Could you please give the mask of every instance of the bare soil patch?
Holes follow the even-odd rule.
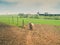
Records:
[[[47,25],[39,24],[35,24],[34,29],[33,30],[29,30],[27,25],[24,29],[18,27],[5,24],[1,23],[0,24],[0,45],[60,45],[60,26]]]

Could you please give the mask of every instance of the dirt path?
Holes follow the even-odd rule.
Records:
[[[32,37],[31,34],[32,36],[31,31],[28,31],[26,38],[26,45],[33,45],[32,42]]]

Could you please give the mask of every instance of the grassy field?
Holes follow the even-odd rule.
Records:
[[[20,18],[19,16],[17,20],[17,16],[13,16],[13,18],[11,15],[7,16],[3,15],[5,16],[0,16],[0,22],[2,22],[13,25],[21,26],[22,24],[23,19],[24,20],[24,24],[29,24],[27,23],[31,22],[35,24],[45,24],[56,25],[60,25],[60,20],[54,20],[50,19],[52,20],[48,19],[50,20],[46,19],[41,19],[29,18]]]

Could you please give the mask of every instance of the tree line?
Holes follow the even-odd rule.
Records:
[[[60,14],[47,14],[49,13],[42,14],[36,13],[38,14],[26,14],[20,13],[17,15],[21,18],[31,18],[40,19],[42,15],[44,18],[45,19],[51,19],[60,20]]]

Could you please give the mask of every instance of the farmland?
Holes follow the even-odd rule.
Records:
[[[55,18],[52,16],[53,17],[44,16],[40,16],[40,19],[30,18],[20,18],[19,16],[15,15],[7,15],[9,16],[5,15],[1,15],[0,18],[0,22],[6,23],[11,25],[20,26],[22,25],[22,21],[24,20],[24,24],[29,24],[27,23],[31,22],[35,24],[43,24],[56,25],[60,25],[60,20],[48,19],[44,19],[47,18]],[[60,18],[60,17],[59,16],[59,18]]]
[[[0,15],[0,45],[60,45],[60,20],[56,20],[57,18],[53,16],[52,17],[46,16],[39,16],[39,18],[28,18],[30,17],[26,18],[23,18],[19,16],[15,15]],[[34,26],[32,30],[29,30],[28,23],[30,22],[34,23]],[[24,22],[25,27],[23,28],[17,26],[22,26],[23,22],[24,20]],[[59,16],[58,18],[60,18]],[[48,18],[48,19],[47,20],[47,18]],[[55,20],[55,18],[56,18],[56,19]],[[2,23],[1,24],[1,22],[2,22]]]
[[[60,45],[60,0],[0,0],[0,45]]]
[[[29,30],[28,27],[24,28],[20,28],[16,26],[13,26],[2,23],[0,23],[0,45],[60,45],[60,26],[55,26],[43,24],[35,24],[35,26],[33,30]]]

